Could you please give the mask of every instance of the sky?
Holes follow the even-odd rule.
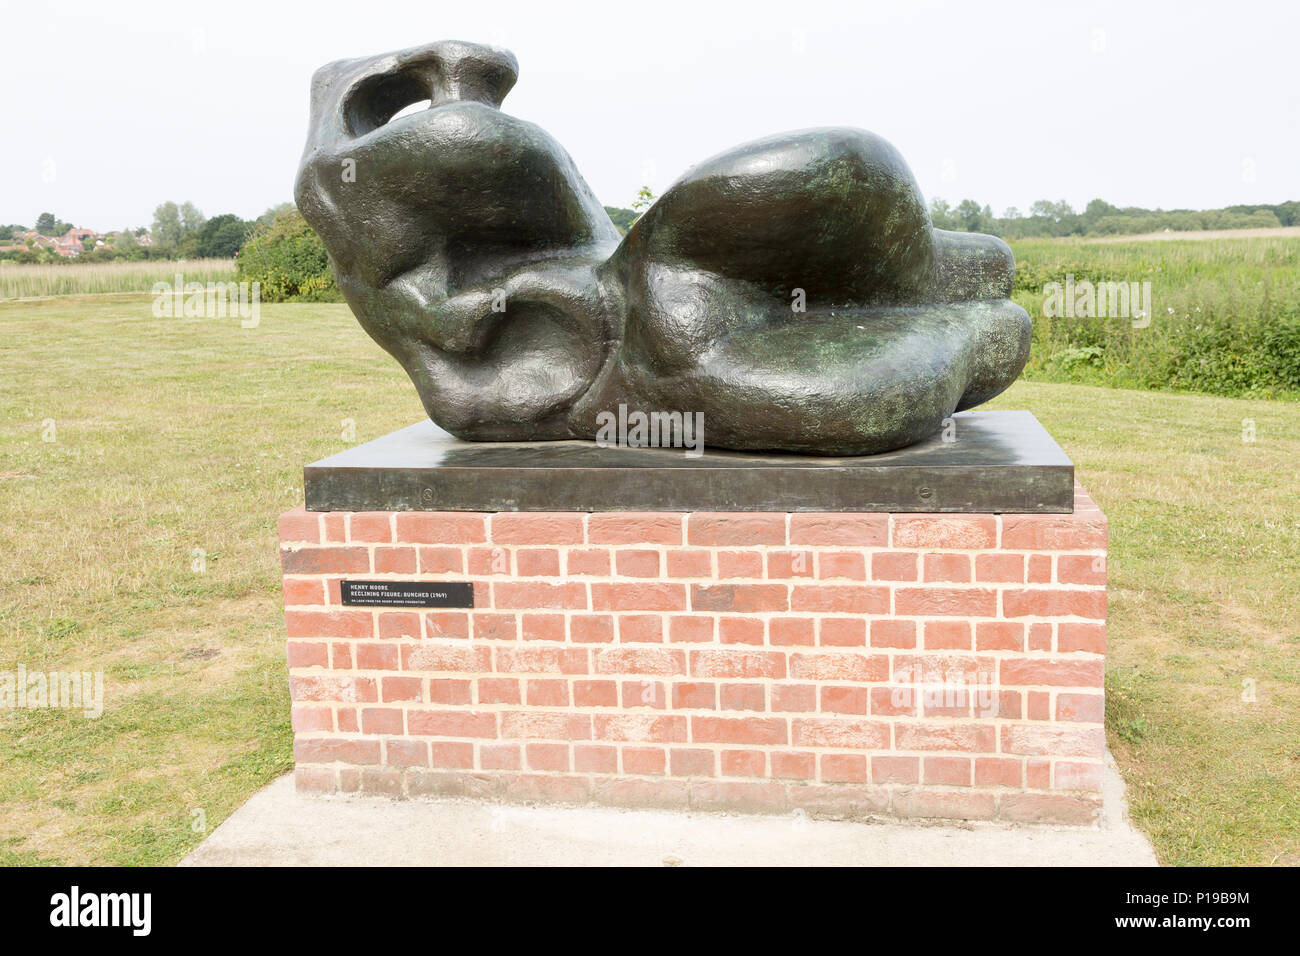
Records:
[[[1000,2],[743,2],[565,3],[561,0],[391,3],[380,0],[203,3],[64,0],[57,5],[0,0],[0,49],[6,80],[0,84],[0,223],[32,224],[42,211],[100,231],[148,224],[161,201],[192,201],[209,216],[231,212],[248,219],[289,198],[306,128],[310,74],[325,62],[453,38],[505,46],[518,57],[521,78],[502,109],[546,128],[567,150],[604,204],[628,207],[643,183],[659,194],[688,167],[734,145],[780,131],[819,126],[864,127],[890,140],[908,160],[926,198],[975,199],[999,212],[1041,199],[1066,200],[1078,209],[1097,196],[1120,206],[1199,208],[1300,199],[1300,2],[1022,3]]]

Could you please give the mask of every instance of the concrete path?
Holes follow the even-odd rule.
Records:
[[[1157,865],[1150,843],[1127,821],[1123,782],[1108,755],[1103,820],[1097,829],[991,824],[859,823],[810,820],[797,815],[764,816],[634,810],[588,807],[511,806],[460,798],[402,801],[371,797],[330,796],[299,797],[289,774],[259,792],[214,831],[181,865],[195,866],[390,865],[472,866],[477,865],[631,865],[640,866],[813,865],[856,866],[1075,865],[1092,866]]]

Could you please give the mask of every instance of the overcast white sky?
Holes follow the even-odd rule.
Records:
[[[229,2],[196,4],[110,0],[59,3],[0,0],[0,130],[0,223],[32,224],[42,210],[99,230],[149,223],[158,202],[192,200],[209,216],[230,211],[247,218],[288,199],[305,129],[310,74],[326,61],[452,38],[505,45],[518,56],[521,78],[503,108],[546,128],[567,148],[603,203],[627,206],[645,181],[658,193],[687,167],[727,147],[777,131],[829,124],[865,127],[891,140],[909,161],[927,198],[974,198],[997,211],[1049,197],[1081,206],[1096,196],[1121,205],[1203,208],[1300,198],[1300,2],[1201,3],[815,2],[650,3],[477,0],[470,2]]]

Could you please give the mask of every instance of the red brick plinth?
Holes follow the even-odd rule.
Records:
[[[1107,522],[1095,503],[1076,485],[1075,512],[1069,515],[753,513],[288,513],[279,519],[298,788],[408,796],[442,794],[667,807],[1088,824],[1099,809],[1102,771]],[[368,609],[341,605],[339,583],[343,578],[474,582],[473,610]]]

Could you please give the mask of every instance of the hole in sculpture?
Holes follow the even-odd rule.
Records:
[[[402,118],[425,110],[431,107],[432,103],[431,99],[425,99],[413,103],[400,109],[389,118],[387,122],[390,123]]]
[[[349,93],[345,107],[347,122],[353,135],[360,136],[377,129],[402,116],[430,107],[430,88],[426,78],[410,70],[396,73],[373,76],[363,80]]]

